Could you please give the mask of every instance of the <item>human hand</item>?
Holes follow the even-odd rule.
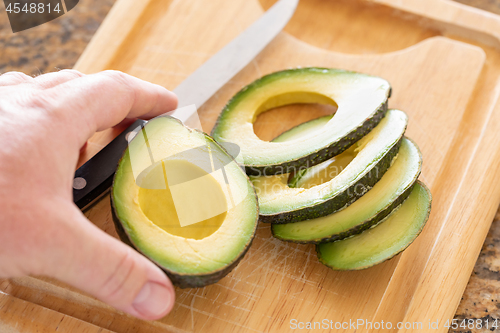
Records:
[[[63,70],[33,78],[16,71],[0,75],[0,279],[33,274],[50,276],[72,285],[123,311],[143,319],[152,320],[166,315],[172,308],[175,297],[173,286],[164,273],[154,264],[128,246],[107,234],[88,221],[72,201],[72,183],[80,149],[95,132],[114,126],[126,118],[150,118],[176,108],[177,102],[176,96],[164,88],[116,71],[107,71],[90,75],[85,75],[73,70]]]

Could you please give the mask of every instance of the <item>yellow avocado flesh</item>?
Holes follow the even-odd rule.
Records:
[[[197,166],[185,160],[167,160],[157,164],[142,178],[141,187],[138,194],[140,206],[145,215],[155,224],[170,234],[186,238],[202,239],[216,232],[222,224],[227,214],[227,205],[225,197],[220,185],[212,176]],[[203,202],[192,197],[192,200],[178,200],[175,204],[168,182],[169,178],[174,178],[176,183],[183,179],[203,179],[202,183],[198,181],[194,190],[204,193]],[[189,225],[182,226],[177,213],[177,209],[198,214],[200,209],[204,209],[206,216],[212,216],[211,211],[222,211],[222,213]],[[157,189],[158,184],[165,184],[164,188]],[[194,221],[197,217],[191,216],[189,220]],[[222,206],[215,210],[214,206]]]

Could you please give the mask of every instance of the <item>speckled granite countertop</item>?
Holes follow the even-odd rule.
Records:
[[[116,0],[84,0],[69,14],[35,28],[18,33],[12,34],[6,14],[4,10],[4,6],[0,5],[0,73],[13,70],[20,71],[32,75],[49,72],[59,69],[73,67],[79,57],[113,4]],[[475,329],[460,328],[449,332],[483,332],[500,331],[500,208],[493,222],[458,309],[455,317],[459,322],[463,319],[480,319],[491,322],[498,318],[498,329],[491,328],[479,330]],[[456,1],[500,14],[500,0],[456,0]]]
[[[13,34],[8,21],[4,5],[0,3],[0,73],[14,70],[23,72],[30,75],[36,75],[66,68],[72,68],[112,6],[115,0],[84,0],[67,14],[54,20],[34,28]]]
[[[481,319],[484,324],[487,320],[491,323],[498,319],[498,326],[495,330],[490,329],[476,330],[461,329],[457,330],[450,330],[450,332],[500,332],[500,208],[496,215],[477,261],[475,267],[456,313],[455,317],[460,322],[464,319]]]

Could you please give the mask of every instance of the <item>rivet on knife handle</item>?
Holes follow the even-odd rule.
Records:
[[[128,145],[127,137],[130,132],[146,123],[144,120],[137,120],[130,126],[76,171],[73,182],[73,199],[75,204],[82,210],[88,208],[98,199],[103,195],[107,193],[107,191],[111,186],[115,171],[119,161]]]

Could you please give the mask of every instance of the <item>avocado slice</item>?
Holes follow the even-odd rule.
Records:
[[[373,129],[380,122],[387,110],[387,100],[390,95],[391,87],[387,81],[378,77],[343,70],[323,68],[299,68],[272,73],[257,80],[240,90],[223,109],[212,132],[213,137],[223,145],[226,141],[240,146],[247,175],[263,175],[286,174],[301,168],[311,167],[343,152]],[[298,140],[278,142],[267,142],[259,139],[254,132],[253,123],[259,114],[273,108],[294,103],[320,103],[338,106],[335,116],[320,129]]]
[[[409,196],[421,170],[422,156],[416,144],[408,138],[403,138],[398,154],[394,162],[380,180],[363,196],[346,208],[327,216],[300,222],[272,225],[272,232],[275,237],[282,240],[300,243],[315,243],[336,241],[360,233],[378,223],[387,216]],[[303,178],[314,179],[314,174],[319,173],[325,169],[315,172],[319,165],[306,170],[312,176],[303,175]]]
[[[166,116],[152,119],[132,140],[119,163],[112,186],[111,199],[113,219],[120,238],[146,256],[164,270],[174,284],[180,287],[200,287],[217,282],[234,268],[247,251],[255,235],[258,218],[258,207],[254,188],[242,169],[223,148],[205,133],[187,128],[177,119]]]
[[[422,182],[417,181],[409,197],[390,215],[378,225],[350,238],[334,242],[317,244],[316,248],[319,260],[327,266],[335,270],[358,270],[367,268],[380,263],[393,257],[408,247],[420,233],[428,219],[430,213],[432,198],[429,190]]]
[[[351,204],[362,196],[380,180],[391,164],[399,149],[407,124],[408,117],[404,112],[397,110],[389,110],[378,126],[355,144],[355,146],[336,157],[345,162],[351,160],[339,174],[327,181],[319,184],[315,183],[298,187],[289,187],[288,182],[289,174],[270,176],[250,177],[258,194],[261,221],[275,223],[286,223],[302,221],[329,215]],[[346,158],[342,154],[356,156]]]

